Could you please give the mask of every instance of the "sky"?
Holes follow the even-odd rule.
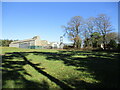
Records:
[[[116,2],[2,2],[2,39],[16,39],[20,40],[27,39],[31,38],[37,35],[43,40],[46,40],[52,42],[56,41],[59,42],[60,40],[60,36],[64,34],[64,30],[62,27],[63,25],[67,25],[67,24],[72,17],[77,16],[81,16],[85,19],[86,19],[92,16],[95,17],[99,14],[104,14],[108,15],[111,19],[111,22],[117,33],[118,29],[118,3]],[[66,43],[70,42],[66,36],[63,40],[65,44]]]

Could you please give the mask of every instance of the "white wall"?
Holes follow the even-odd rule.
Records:
[[[59,47],[61,49],[63,49],[64,45],[65,44],[60,44]]]
[[[35,44],[35,40],[29,42],[30,44],[30,46],[34,46]]]
[[[15,43],[17,44],[9,44],[9,47],[18,47],[19,49],[19,43]]]
[[[60,48],[59,43],[55,42],[56,43],[52,43],[52,48],[59,48],[59,46]]]

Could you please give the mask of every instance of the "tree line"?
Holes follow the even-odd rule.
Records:
[[[11,42],[16,41],[18,40],[13,40],[5,39],[1,40],[3,39],[0,39],[0,46],[7,47],[8,47]]]
[[[117,49],[118,43],[118,34],[117,32],[113,32],[114,30],[114,29],[110,20],[110,16],[109,18],[106,14],[100,14],[96,17],[90,17],[87,19],[85,19],[81,16],[75,16],[71,18],[69,22],[68,22],[66,26],[63,26],[63,27],[65,31],[65,35],[67,35],[70,40],[73,41],[73,47],[76,48],[80,48],[81,46],[82,43],[84,48],[89,47],[96,48],[101,47],[105,50],[109,48],[110,49],[112,47],[116,47]]]

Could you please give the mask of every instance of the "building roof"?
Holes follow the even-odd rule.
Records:
[[[11,42],[11,44],[14,44],[22,42],[26,42],[33,41],[37,39],[41,39],[40,38],[39,36],[34,36],[33,38],[29,39],[22,40],[16,41]]]

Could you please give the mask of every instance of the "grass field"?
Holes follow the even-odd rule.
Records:
[[[23,49],[17,48],[1,47],[2,51],[1,53],[2,59],[2,80],[3,78],[2,84],[3,88],[37,88],[47,90],[53,90],[53,89],[57,90],[61,90],[66,88],[69,87],[72,89],[82,90],[86,90],[89,88],[120,88],[119,83],[119,60],[118,55],[119,57],[120,53],[114,52],[104,52],[84,51],[73,51],[75,50],[69,51],[65,50],[41,49]],[[33,64],[34,65],[32,65],[28,63],[22,57],[12,52],[20,52],[27,60]],[[37,70],[36,68],[40,69],[41,70]]]

